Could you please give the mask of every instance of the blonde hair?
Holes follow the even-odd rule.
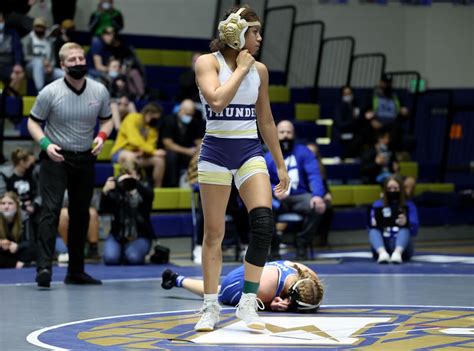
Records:
[[[319,305],[323,299],[324,293],[324,287],[322,283],[319,278],[315,278],[309,271],[303,270],[295,264],[292,266],[297,270],[298,274],[297,281],[300,281],[297,288],[301,303],[302,302],[313,305]]]
[[[119,175],[130,174],[131,174],[134,172],[136,172],[139,176],[140,172],[140,168],[138,164],[135,160],[126,160],[120,163],[120,168]]]
[[[11,230],[11,236],[15,242],[19,242],[21,238],[22,232],[21,210],[20,209],[20,200],[18,196],[15,192],[9,191],[4,194],[4,195],[0,197],[0,200],[6,197],[12,199],[15,203],[17,208],[16,213],[14,218],[14,222],[13,226]],[[9,230],[8,229],[8,224],[3,214],[0,218],[0,239],[7,239]]]
[[[72,50],[73,49],[78,49],[84,51],[83,47],[82,46],[78,44],[73,42],[68,42],[70,43],[65,43],[61,48],[59,52],[59,57],[61,62],[64,62],[67,56],[68,51]]]

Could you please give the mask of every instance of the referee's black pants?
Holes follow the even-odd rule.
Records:
[[[40,155],[41,162],[39,186],[42,203],[38,229],[38,260],[37,269],[46,268],[51,269],[55,251],[55,243],[58,230],[59,217],[63,202],[65,190],[68,190],[69,205],[68,248],[69,257],[68,272],[73,273],[84,273],[84,249],[88,230],[89,218],[89,208],[94,188],[94,166],[95,158],[90,151],[76,152],[60,151],[66,160],[61,162],[52,161],[44,151]]]

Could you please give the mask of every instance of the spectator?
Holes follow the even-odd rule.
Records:
[[[315,156],[306,146],[294,142],[295,138],[294,126],[290,121],[284,120],[278,123],[277,130],[279,140],[285,162],[291,182],[289,191],[279,196],[274,191],[273,209],[276,216],[283,213],[290,212],[294,212],[298,213],[304,217],[301,231],[297,233],[296,240],[296,255],[298,260],[303,260],[308,258],[307,252],[309,247],[316,232],[317,225],[326,209],[326,204],[323,198],[325,192],[319,167]],[[278,183],[278,179],[276,167],[270,153],[268,151],[265,158],[269,172],[271,184],[273,189]],[[279,239],[275,233],[272,241],[271,252],[271,257],[278,257]]]
[[[116,100],[111,102],[112,117],[114,122],[114,126],[115,130],[119,130],[121,124],[124,118],[129,114],[137,112],[135,105],[126,95],[122,95]]]
[[[0,268],[23,268],[26,264],[35,260],[36,254],[36,246],[33,237],[29,236],[29,232],[24,230],[22,222],[20,207],[20,201],[18,195],[13,192],[6,192],[0,199]]]
[[[315,155],[318,162],[324,189],[324,194],[323,198],[325,202],[326,206],[326,210],[323,215],[318,225],[317,232],[319,239],[319,246],[324,247],[329,247],[328,239],[329,233],[334,213],[332,205],[332,195],[328,184],[327,175],[326,169],[322,161],[320,150],[317,144],[311,143],[306,145],[313,153]]]
[[[417,210],[415,204],[410,200],[406,200],[402,179],[398,176],[392,175],[386,179],[383,185],[383,198],[374,202],[370,214],[370,220],[369,239],[374,256],[378,263],[399,263],[410,260],[414,251],[413,238],[417,233],[419,224]],[[382,219],[375,211],[382,213]],[[380,223],[381,221],[387,219],[388,223]],[[382,209],[381,212],[376,209]]]
[[[66,43],[73,42],[77,42],[78,39],[74,21],[71,19],[66,19],[62,21],[54,40],[53,44],[53,48],[55,57],[56,66],[60,68],[60,64],[59,53],[61,47]]]
[[[52,44],[46,36],[47,25],[45,20],[38,16],[34,21],[33,26],[33,30],[28,36],[24,38],[23,46],[26,64],[26,68],[28,75],[32,77],[35,85],[35,87],[38,92],[43,88],[45,84],[64,76],[64,72],[60,68],[56,67]]]
[[[52,13],[54,21],[54,24],[62,24],[66,20],[73,20],[75,16],[76,6],[76,0],[51,0],[52,4]],[[73,41],[75,40],[70,40]]]
[[[3,8],[3,10],[8,27],[13,29],[22,37],[28,34],[32,29],[33,24],[33,19],[27,15],[31,8],[38,0],[2,0],[0,7],[1,12]]]
[[[25,72],[22,66],[20,65],[15,65],[11,71],[10,80],[7,93],[11,96],[15,96],[19,97],[25,95],[26,93],[25,86]]]
[[[193,117],[195,110],[193,100],[187,99],[181,102],[178,114],[166,116],[160,129],[160,134],[159,145],[164,147],[166,151],[166,168],[164,186],[173,187],[178,187],[182,169],[187,169],[189,163],[192,157],[197,151],[202,140],[203,132],[203,128],[201,122]]]
[[[399,171],[399,165],[395,158],[395,154],[390,147],[390,135],[386,130],[382,130],[377,133],[378,136],[375,145],[365,151],[364,152],[361,157],[361,177],[363,182],[367,184],[375,184],[377,183],[382,184],[387,177]]]
[[[21,42],[17,32],[13,29],[9,28],[5,23],[5,15],[0,8],[0,81],[7,82],[10,78],[11,73],[14,68],[17,69],[22,68],[23,58],[23,52]]]
[[[392,76],[388,74],[384,74],[379,83],[378,87],[376,87],[367,105],[367,108],[365,112],[365,117],[370,121],[373,128],[377,130],[383,127],[387,129],[392,125],[399,114],[406,115],[408,114],[408,109],[402,106],[400,100],[393,90],[392,85]]]
[[[6,178],[6,187],[7,191],[14,191],[19,197],[20,203],[20,207],[23,211],[23,219],[25,220],[32,219],[38,212],[40,208],[41,202],[39,195],[37,180],[33,175],[36,159],[32,152],[24,149],[17,149],[12,152],[11,157],[13,165],[13,172],[11,176]]]
[[[103,74],[107,74],[108,69],[107,64],[113,55],[111,49],[114,38],[116,33],[113,27],[105,27],[100,34],[100,37],[92,41],[91,47],[87,55],[93,59],[88,59],[88,74],[94,78],[100,78]]]
[[[191,67],[187,70],[180,74],[178,81],[179,89],[177,100],[182,101],[185,99],[191,99],[192,101],[200,103],[199,91],[196,83],[195,68],[195,63],[199,56],[201,56],[201,53],[197,52],[192,55]]]
[[[351,86],[343,86],[341,93],[341,101],[337,104],[334,116],[334,123],[332,131],[333,140],[341,144],[343,148],[342,158],[357,157],[360,155],[360,149],[363,142],[359,133],[360,119],[359,121],[360,109],[356,100],[355,101],[353,92]]]
[[[108,89],[112,99],[123,95],[128,96],[130,95],[129,89],[126,76],[121,72],[121,61],[111,56],[107,68],[107,72],[102,74],[101,80]]]
[[[165,150],[157,148],[158,134],[157,126],[160,121],[162,113],[162,107],[153,103],[148,103],[140,113],[132,113],[126,116],[121,125],[114,145],[111,151],[112,155],[112,161],[115,163],[122,163],[125,161],[134,161],[138,163],[140,167],[152,167],[153,171],[153,183],[155,187],[161,187],[165,170]]]
[[[105,212],[112,213],[114,217],[110,233],[106,240],[104,250],[104,263],[107,265],[117,265],[122,263],[133,264],[143,264],[151,246],[151,241],[154,235],[150,219],[150,215],[154,194],[152,189],[140,182],[140,170],[137,163],[132,161],[126,161],[121,166],[120,175],[116,178],[110,177],[107,181],[103,188],[100,205],[101,211]]]
[[[94,36],[98,36],[102,34],[104,29],[108,27],[112,27],[117,33],[122,30],[124,26],[123,17],[120,11],[114,8],[113,0],[99,0],[97,10],[90,15],[89,26],[89,30]]]
[[[127,84],[130,91],[130,96],[137,98],[142,98],[145,94],[145,70],[132,48],[126,45],[121,38],[121,37],[115,34],[112,41],[110,49],[113,57],[120,60],[122,64],[121,67],[121,71],[127,78]]]

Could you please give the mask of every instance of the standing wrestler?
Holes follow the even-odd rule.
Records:
[[[84,246],[88,230],[89,216],[89,208],[94,188],[94,163],[97,155],[102,150],[103,144],[112,130],[113,126],[108,93],[104,85],[85,77],[87,70],[83,47],[74,43],[65,43],[59,53],[62,68],[66,73],[64,78],[56,80],[41,90],[31,111],[27,128],[34,139],[41,146],[40,189],[43,205],[40,215],[38,231],[38,256],[36,281],[39,287],[49,288],[52,274],[52,262],[55,249],[55,242],[60,212],[65,190],[68,189],[70,222],[68,237],[69,266],[64,282],[68,284],[101,284],[101,281],[93,278],[84,272]],[[95,137],[93,136],[98,119],[100,123],[100,130]],[[43,131],[42,122],[46,123]]]
[[[244,263],[245,268],[243,292],[236,311],[236,316],[244,321],[249,329],[263,330],[266,325],[257,313],[259,302],[256,295],[274,229],[272,210],[272,191],[260,141],[257,134],[257,126],[275,161],[280,183],[273,189],[278,193],[284,193],[289,187],[289,179],[279,145],[276,129],[270,107],[268,91],[268,72],[266,66],[256,61],[253,56],[259,49],[262,39],[260,34],[261,24],[257,15],[250,7],[231,8],[219,26],[219,38],[210,43],[213,53],[200,56],[196,63],[196,78],[207,121],[205,136],[203,140],[198,167],[198,174],[204,218],[204,236],[202,254],[204,285],[204,300],[201,317],[195,327],[196,331],[212,331],[219,320],[218,286],[222,263],[221,245],[225,231],[225,212],[231,189],[232,178],[249,213],[251,236]]]

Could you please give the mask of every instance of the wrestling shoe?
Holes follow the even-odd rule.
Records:
[[[236,317],[242,320],[246,323],[247,327],[254,330],[265,330],[265,322],[261,319],[257,313],[258,309],[264,310],[264,305],[262,301],[256,297],[256,294],[252,293],[242,293],[241,299],[237,305],[237,308],[235,313]]]
[[[170,269],[167,269],[163,271],[162,276],[162,285],[161,283],[162,288],[167,290],[172,289],[175,285],[176,287],[176,280],[178,276],[178,274],[174,272]]]
[[[217,301],[213,302],[204,302],[204,304],[200,311],[201,317],[197,324],[195,325],[194,330],[201,332],[213,331],[216,325],[219,321],[219,316],[221,308]]]

